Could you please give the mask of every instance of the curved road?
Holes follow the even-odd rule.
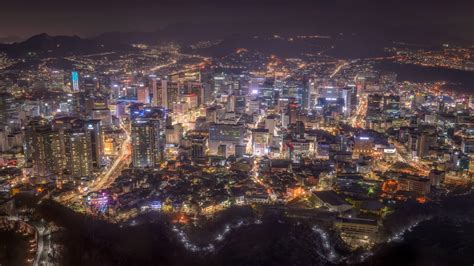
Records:
[[[59,201],[63,203],[68,203],[71,201],[82,199],[82,195],[83,196],[88,193],[93,191],[97,191],[105,188],[111,185],[120,174],[123,169],[128,166],[129,161],[131,153],[129,148],[131,141],[130,133],[122,124],[121,128],[125,131],[126,137],[122,144],[118,155],[110,167],[106,171],[98,176],[86,189],[79,189],[69,193],[60,197]]]

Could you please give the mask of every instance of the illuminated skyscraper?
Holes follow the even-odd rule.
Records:
[[[64,71],[60,70],[53,70],[50,75],[51,81],[51,82],[49,85],[50,88],[55,91],[60,91],[60,92],[64,91],[65,84],[64,79]]]
[[[150,80],[150,84],[152,92],[152,100],[151,105],[154,106],[158,106],[159,102],[159,98],[157,86],[157,82],[156,75],[151,75],[149,76]]]
[[[31,164],[34,176],[43,178],[50,177],[54,178],[64,176],[75,178],[91,177],[94,169],[100,168],[103,152],[103,148],[102,131],[99,120],[93,120],[85,121],[71,117],[62,117],[54,120],[50,123],[45,120],[35,120],[28,125],[25,130],[25,144],[24,149],[27,164]]]
[[[168,81],[166,80],[161,80],[161,88],[160,86],[161,94],[161,101],[159,105],[167,109],[169,108],[168,93]]]
[[[138,88],[137,89],[137,101],[145,104],[149,104],[150,103],[149,98],[149,91],[148,87],[140,87]]]
[[[80,90],[79,87],[79,75],[77,71],[73,71],[71,74],[72,90],[74,92],[78,92]]]
[[[310,91],[310,81],[306,76],[303,81],[302,87],[301,90],[301,100],[302,108],[305,109],[309,109],[310,101],[310,95],[309,97]]]
[[[346,117],[348,117],[354,112],[357,105],[357,89],[354,85],[353,87],[348,87],[341,90],[342,96],[344,103],[343,112]]]
[[[368,96],[367,111],[367,115],[366,113],[367,119],[379,118],[382,112],[382,105],[383,97],[380,95],[377,94],[373,94]]]
[[[148,107],[141,110],[133,111],[132,118],[131,132],[132,144],[132,156],[133,166],[138,168],[151,167],[157,166],[161,161],[163,157],[163,151],[165,143],[165,113],[162,109],[153,107]]]
[[[15,98],[11,95],[7,93],[0,93],[0,125],[6,125],[10,124],[8,122],[10,115],[14,113],[15,111],[15,107],[14,109],[15,103]]]
[[[383,106],[384,112],[388,117],[394,118],[398,118],[400,115],[400,96],[396,95],[391,95],[389,96],[384,96],[384,102]]]
[[[242,125],[226,124],[211,124],[209,127],[209,151],[211,155],[217,155],[219,150],[219,146],[223,147],[224,145],[226,148],[226,155],[233,155],[235,152],[235,146],[243,144],[244,131],[244,127]]]
[[[197,105],[199,106],[205,102],[205,89],[202,83],[198,82],[186,82],[186,85],[187,89],[185,93],[186,94],[195,94],[197,97]]]
[[[99,120],[90,120],[85,122],[84,126],[85,132],[89,134],[90,135],[91,143],[91,150],[92,164],[95,169],[100,168],[103,154],[104,152],[104,147],[103,136],[102,132],[101,121]]]
[[[53,130],[44,120],[31,122],[25,130],[25,155],[27,163],[31,163],[34,177],[43,178],[54,176],[62,173],[63,168],[65,165],[64,150],[60,130]]]
[[[92,147],[90,134],[88,134],[81,129],[79,130],[70,130],[66,131],[64,139],[65,143],[65,150],[67,162],[67,167],[68,173],[72,178],[76,178],[91,177],[93,168]]]
[[[288,111],[289,122],[290,126],[292,124],[296,124],[300,110],[300,106],[298,104],[294,103],[290,103],[288,106],[287,113]]]
[[[160,139],[161,139],[159,127],[159,121],[155,121],[146,119],[142,119],[138,118],[138,119],[132,122],[132,126],[131,130],[132,136],[133,162],[134,167],[142,168],[147,167],[152,167],[156,166],[159,162],[161,158],[160,154],[161,150]]]

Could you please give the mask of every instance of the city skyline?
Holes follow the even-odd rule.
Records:
[[[97,1],[19,0],[0,4],[0,103],[0,265],[367,265],[470,265],[474,259],[474,223],[474,50],[472,1],[352,1],[268,0],[202,1],[180,0]]]

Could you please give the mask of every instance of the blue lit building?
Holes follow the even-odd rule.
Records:
[[[72,91],[74,92],[78,92],[79,90],[79,75],[77,71],[73,71],[71,74],[72,87]]]

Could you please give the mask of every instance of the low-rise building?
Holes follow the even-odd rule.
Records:
[[[375,241],[377,237],[378,233],[378,225],[377,221],[372,219],[352,218],[338,217],[335,222],[334,225],[339,232],[340,232],[343,239],[347,240],[351,243],[356,244],[369,244]]]
[[[427,178],[415,176],[407,175],[399,177],[398,184],[398,190],[405,191],[415,192],[419,194],[424,195],[429,194],[431,189],[431,180]]]
[[[333,211],[341,213],[353,209],[352,205],[347,202],[343,199],[336,193],[333,191],[329,190],[327,191],[317,191],[313,192],[314,199],[316,200],[317,205],[323,206],[327,208],[331,211]]]

